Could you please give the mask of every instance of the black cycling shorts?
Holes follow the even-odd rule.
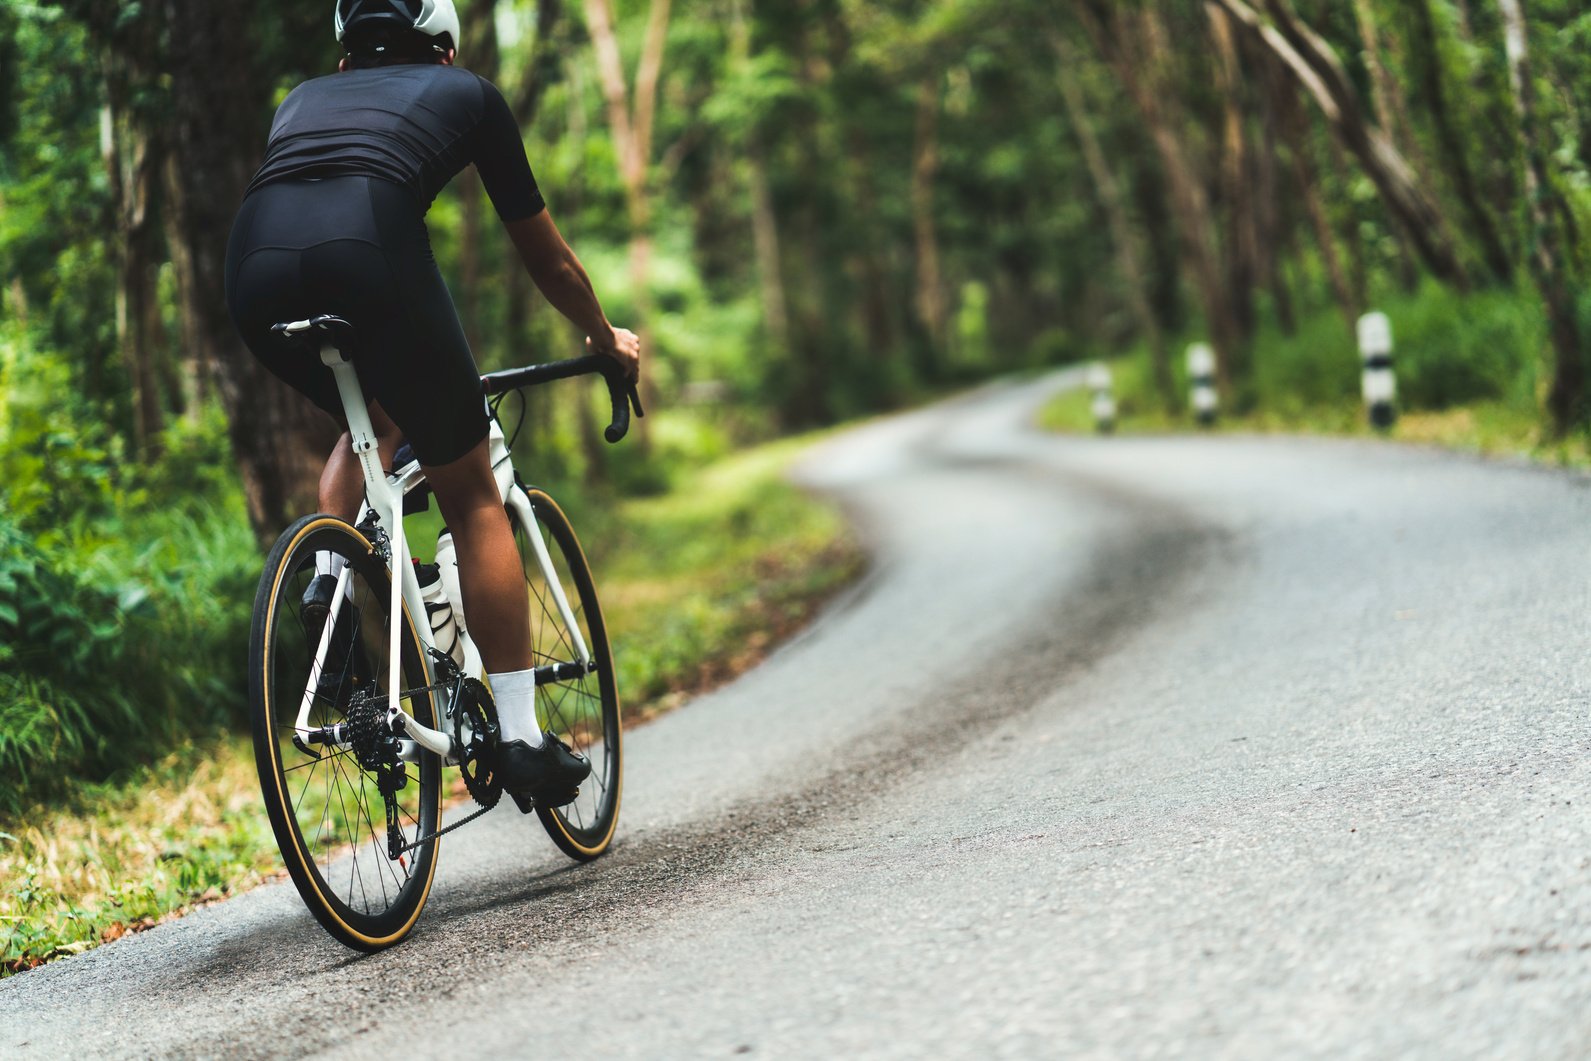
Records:
[[[271,334],[271,325],[332,313],[353,323],[357,345],[352,355],[366,396],[380,404],[402,430],[422,465],[448,464],[464,456],[487,436],[488,420],[479,375],[452,300],[432,255],[421,206],[410,189],[363,175],[266,184],[247,196],[233,225],[226,262],[226,290],[233,321],[253,354],[274,374],[340,420],[344,414],[333,376],[314,350]]]

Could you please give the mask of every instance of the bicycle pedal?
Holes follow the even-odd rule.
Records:
[[[559,797],[549,797],[543,801],[543,805],[549,808],[555,808],[562,807],[574,802],[581,792],[578,787],[570,792]],[[536,800],[532,797],[512,792],[507,793],[522,813],[528,814],[535,810],[537,805]]]

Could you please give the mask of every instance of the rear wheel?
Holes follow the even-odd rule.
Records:
[[[532,488],[524,491],[549,559],[594,664],[589,673],[538,681],[536,697],[538,719],[543,729],[554,734],[591,761],[592,771],[574,802],[562,808],[537,808],[537,813],[554,842],[572,858],[589,861],[608,849],[616,828],[622,788],[621,723],[610,645],[591,574],[581,547],[565,514],[546,492]],[[509,512],[529,596],[534,667],[578,663],[579,657],[538,556],[531,531],[518,505],[510,505]]]
[[[399,847],[436,832],[440,810],[440,762],[434,754],[419,753],[417,762],[402,762],[384,723],[390,669],[390,582],[386,566],[363,535],[340,519],[322,515],[303,518],[282,535],[271,552],[256,596],[250,650],[251,715],[256,759],[266,807],[287,871],[312,914],[336,938],[355,949],[376,950],[398,942],[412,929],[431,887],[437,860],[436,839],[393,857],[394,824]],[[401,629],[400,689],[415,690],[402,704],[417,723],[438,727],[417,634],[406,612]],[[313,671],[326,623],[303,603],[316,574],[345,565],[350,577],[318,672]],[[305,733],[321,734],[337,728],[338,744],[314,743]],[[298,716],[307,698],[309,710],[305,732],[297,730]],[[328,586],[320,605],[328,607],[336,592]],[[383,785],[393,794],[391,824]]]

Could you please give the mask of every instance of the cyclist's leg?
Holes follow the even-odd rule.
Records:
[[[442,465],[422,465],[456,545],[466,622],[489,673],[520,672],[533,666],[530,644],[529,609],[518,552],[490,464],[488,440],[483,440],[458,460]]]

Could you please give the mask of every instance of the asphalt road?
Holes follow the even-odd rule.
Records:
[[[1026,427],[1057,378],[989,390],[843,435],[812,456],[802,474],[845,501],[879,558],[866,581],[756,672],[632,735],[620,845],[595,865],[566,863],[533,822],[506,808],[444,841],[438,885],[412,939],[369,958],[342,950],[309,919],[290,886],[270,886],[80,957],[0,982],[0,1056],[153,1054],[534,1057],[866,1056],[1581,1057],[1591,1054],[1591,628],[1591,478],[1375,443],[1270,439],[1058,439]]]

